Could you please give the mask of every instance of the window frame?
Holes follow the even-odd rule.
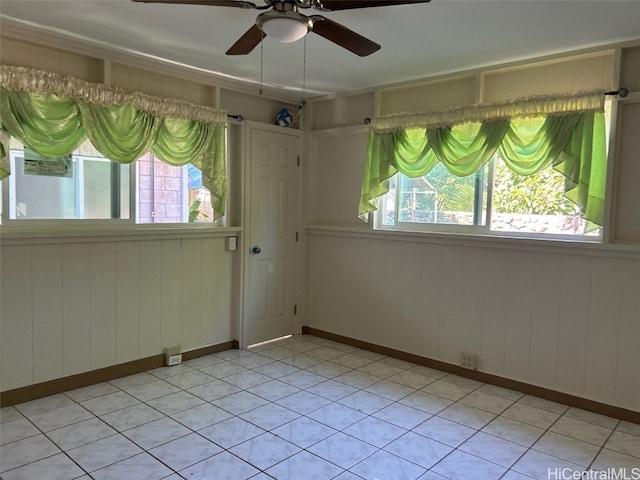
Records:
[[[187,209],[187,221],[181,222],[138,223],[139,189],[137,188],[139,172],[139,161],[129,162],[129,218],[91,219],[46,219],[10,218],[11,205],[10,200],[11,184],[15,189],[15,175],[10,175],[0,180],[0,232],[17,233],[41,232],[84,231],[88,232],[93,230],[106,231],[110,230],[119,231],[157,231],[161,230],[186,231],[216,230],[229,228],[227,218],[230,207],[229,203],[231,196],[227,194],[225,214],[212,222],[189,222]],[[229,159],[229,131],[225,129],[225,140],[226,158]],[[94,158],[88,155],[72,154],[76,157],[86,158]],[[17,149],[10,149],[9,154],[12,162],[14,156],[12,152]],[[229,170],[227,169],[226,185],[229,185]],[[187,185],[188,181],[183,177],[183,185]],[[111,164],[121,165],[111,160]],[[189,197],[183,192],[183,196]]]
[[[371,214],[372,219],[371,226],[375,230],[403,233],[415,233],[474,236],[536,240],[564,241],[568,242],[600,244],[604,243],[604,226],[600,226],[598,235],[578,234],[568,234],[501,231],[491,229],[493,212],[494,170],[494,163],[496,159],[495,154],[488,163],[487,174],[488,178],[487,185],[487,198],[486,207],[487,211],[485,224],[461,225],[438,223],[427,223],[395,222],[395,225],[383,225],[384,206],[388,193],[380,197],[380,204],[376,211]],[[393,176],[398,176],[402,174],[398,172]]]

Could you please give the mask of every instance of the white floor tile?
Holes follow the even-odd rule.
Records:
[[[28,416],[29,420],[44,432],[46,432],[80,422],[94,417],[92,413],[77,403],[69,405],[45,412]]]
[[[354,393],[359,390],[356,388],[334,380],[328,380],[307,389],[310,392],[333,401],[336,401]]]
[[[275,362],[271,363],[255,368],[254,371],[269,376],[273,378],[279,378],[286,375],[299,371],[297,367],[284,363],[280,361]]]
[[[143,450],[121,434],[117,434],[96,441],[67,451],[68,455],[86,471],[91,472],[138,454]]]
[[[325,406],[331,402],[330,400],[311,393],[307,391],[300,391],[279,400],[276,403],[300,414],[307,414]]]
[[[2,479],[7,480],[63,480],[74,479],[83,476],[84,471],[65,455],[60,453],[6,472],[2,474]]]
[[[614,430],[620,422],[619,420],[614,418],[592,412],[579,409],[575,407],[570,407],[563,416],[573,418]]]
[[[379,448],[382,448],[405,434],[407,430],[374,417],[369,416],[345,429],[344,433],[373,445]]]
[[[502,413],[502,416],[543,429],[547,429],[559,418],[560,414],[541,409],[521,403],[515,403]]]
[[[483,428],[482,431],[515,443],[528,447],[534,444],[545,432],[545,430],[513,419],[502,416],[498,416]]]
[[[192,430],[197,431],[214,424],[228,419],[233,417],[232,414],[214,405],[206,403],[171,415],[172,418]]]
[[[386,480],[415,480],[425,473],[425,469],[417,465],[397,456],[383,450],[379,450],[350,469],[354,473],[365,479],[371,479],[382,478]]]
[[[564,416],[560,418],[551,426],[550,431],[590,443],[598,446],[602,446],[612,433],[612,429],[585,422],[571,417]]]
[[[128,387],[124,389],[127,393],[143,402],[147,402],[153,399],[181,391],[179,388],[164,380],[158,380],[156,381],[131,387]]]
[[[405,429],[409,430],[424,422],[426,420],[432,416],[431,414],[409,406],[398,403],[394,403],[375,413],[373,416],[377,418],[388,422]]]
[[[246,462],[261,470],[265,470],[301,451],[297,446],[279,438],[271,433],[265,433],[229,449],[229,451]]]
[[[15,405],[15,407],[23,416],[30,416],[74,404],[74,400],[63,394],[54,395],[27,402]]]
[[[341,405],[336,403],[332,403],[309,414],[307,416],[313,419],[337,430],[342,430],[362,419],[366,416],[365,415],[349,407]]]
[[[589,466],[599,452],[600,447],[552,432],[548,431],[533,445],[533,449],[539,451],[558,457],[583,467]]]
[[[199,431],[200,434],[222,447],[228,449],[234,446],[257,436],[265,432],[264,430],[256,426],[237,417],[234,417],[205,428]]]
[[[185,391],[179,391],[179,392],[171,394],[148,401],[147,404],[166,415],[170,415],[196,406],[204,403],[205,401],[199,397],[196,396]]]
[[[156,458],[176,471],[184,469],[221,452],[222,448],[198,434],[193,433],[154,448],[148,451]]]
[[[619,431],[615,431],[606,443],[605,448],[638,458],[640,468],[640,437]]]
[[[459,450],[507,468],[511,467],[522,455],[526,452],[527,448],[523,446],[482,432],[478,432],[459,447]]]
[[[455,422],[436,416],[435,415],[413,429],[414,432],[433,439],[452,447],[457,447],[477,432],[477,430]]]
[[[191,480],[246,480],[260,473],[260,471],[229,452],[224,451],[205,460],[187,468],[179,472],[182,477]]]
[[[159,419],[125,431],[121,433],[144,449],[147,450],[191,433],[189,429],[169,417],[164,417]]]
[[[172,474],[171,470],[152,456],[145,452],[139,454],[126,459],[101,469],[95,471],[91,474],[95,480],[110,480],[114,479],[123,480],[158,480],[163,479]]]
[[[383,448],[387,451],[421,466],[427,469],[432,467],[448,454],[454,450],[449,446],[434,440],[412,432],[408,432],[403,436]]]
[[[494,414],[472,407],[458,403],[457,403],[438,413],[438,416],[467,426],[472,428],[479,429],[491,421],[495,416]]]
[[[318,443],[307,449],[310,452],[320,457],[345,469],[348,469],[367,457],[379,450],[372,445],[368,444],[348,435],[340,432]]]
[[[445,398],[421,390],[413,393],[399,400],[399,403],[410,406],[434,415],[447,408],[454,403],[454,402]]]
[[[300,417],[273,430],[272,433],[285,440],[301,448],[305,449],[337,433],[337,430],[307,417]]]
[[[637,457],[630,456],[616,451],[610,450],[605,448],[600,451],[591,467],[592,468],[598,471],[624,468],[632,472],[634,468],[640,468],[640,465]]]
[[[194,370],[193,370],[173,376],[166,377],[165,380],[169,383],[182,389],[187,389],[210,382],[216,379],[216,378],[200,371]]]
[[[299,417],[300,415],[288,409],[276,404],[270,403],[240,415],[241,418],[257,426],[266,430],[270,430],[274,429]]]
[[[501,478],[506,471],[506,468],[495,464],[458,450],[456,450],[436,465],[432,470],[452,480],[466,480],[470,479],[497,480]]]
[[[141,401],[125,392],[121,391],[117,391],[106,395],[80,402],[80,404],[95,415],[101,416],[134,405],[139,404]]]
[[[5,407],[0,409],[0,424],[2,424],[10,422],[24,418],[22,414],[13,406],[8,406],[10,407]]]
[[[341,468],[325,460],[306,451],[302,451],[269,468],[266,472],[269,476],[268,478],[274,478],[277,480],[300,480],[302,472],[305,480],[324,480],[334,478],[343,471]]]
[[[446,377],[444,379],[433,382],[423,388],[422,391],[443,397],[456,402],[473,391],[473,389],[445,381]]]
[[[20,415],[13,421],[0,424],[0,445],[2,445],[20,440],[37,435],[41,433],[29,420]]]
[[[2,447],[2,460],[0,464],[0,472],[2,472],[16,468],[47,457],[55,455],[61,452],[59,448],[43,435],[41,434],[7,444]]]
[[[570,475],[574,472],[579,471],[584,471],[584,467],[536,450],[528,450],[516,463],[511,469],[517,472],[528,476],[538,480],[549,480],[551,472],[558,472],[557,478],[561,478],[562,472],[565,471]]]
[[[388,380],[383,380],[365,388],[365,390],[393,401],[397,401],[415,392],[416,390],[410,387]]]
[[[61,449],[68,450],[118,433],[113,428],[98,418],[92,418],[72,425],[48,432],[48,437],[58,445]]]
[[[100,418],[106,423],[115,429],[121,432],[145,424],[163,417],[164,415],[160,412],[146,404],[139,403],[139,404],[112,412],[101,416]]]
[[[239,415],[269,403],[267,400],[246,391],[239,391],[239,392],[220,398],[211,402],[215,405],[235,415]]]
[[[248,388],[247,391],[272,402],[277,401],[300,391],[300,389],[289,384],[274,379],[264,383]]]
[[[80,402],[94,398],[103,396],[112,393],[119,391],[118,388],[111,384],[106,382],[97,384],[66,392],[65,391],[65,395],[77,402]]]
[[[383,397],[362,390],[339,400],[337,402],[367,415],[370,415],[394,402]]]
[[[225,381],[240,388],[244,389],[248,389],[255,386],[271,381],[272,377],[253,371],[250,370],[231,375],[225,377]]]
[[[306,371],[299,371],[283,376],[279,380],[294,386],[301,389],[306,389],[323,382],[326,381],[326,377],[319,375]]]
[[[493,413],[494,414],[500,414],[510,406],[512,405],[513,401],[477,390],[470,393],[463,398],[460,399],[460,403]]]
[[[242,391],[239,387],[230,384],[222,380],[216,380],[211,382],[188,389],[188,392],[209,402],[212,402],[220,398]]]

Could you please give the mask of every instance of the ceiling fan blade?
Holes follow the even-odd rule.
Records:
[[[253,2],[241,0],[237,1],[233,0],[132,0],[133,2],[146,3],[173,4],[189,4],[200,5],[215,6],[234,7],[250,9],[256,8],[256,6]]]
[[[242,55],[249,54],[262,40],[266,35],[257,25],[253,25],[245,34],[232,45],[226,53],[226,55]]]
[[[314,15],[309,17],[313,20],[313,26],[311,31],[344,48],[362,57],[370,55],[380,49],[380,45],[362,36],[338,23],[319,15]]]
[[[363,8],[367,8],[400,5],[410,4],[427,3],[431,0],[321,0],[322,10],[332,11],[341,10]]]

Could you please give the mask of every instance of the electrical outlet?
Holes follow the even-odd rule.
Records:
[[[478,356],[475,354],[467,352],[461,352],[460,357],[460,366],[467,369],[473,370],[477,370],[478,360]]]
[[[182,354],[176,354],[168,357],[167,365],[170,366],[177,365],[181,363],[182,361]]]
[[[179,346],[166,347],[162,350],[165,355],[165,365],[168,366],[179,365],[182,361],[181,347]]]

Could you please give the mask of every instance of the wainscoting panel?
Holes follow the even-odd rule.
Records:
[[[187,351],[232,340],[232,307],[236,264],[234,252],[225,251],[223,234],[201,235],[185,234],[185,238],[145,238],[144,234],[134,238],[110,239],[56,239],[6,243],[0,247],[2,292],[1,361],[2,391],[13,389],[141,359],[162,353],[164,347],[178,345]]]
[[[616,252],[592,248],[582,249],[564,245],[549,246],[532,242],[528,248],[517,242],[490,242],[420,240],[410,235],[393,238],[387,234],[364,234],[352,230],[311,227],[309,231],[308,325],[313,328],[457,365],[461,351],[478,354],[480,371],[623,408],[640,411],[640,358],[637,354],[637,340],[640,336],[640,254],[634,251]]]

